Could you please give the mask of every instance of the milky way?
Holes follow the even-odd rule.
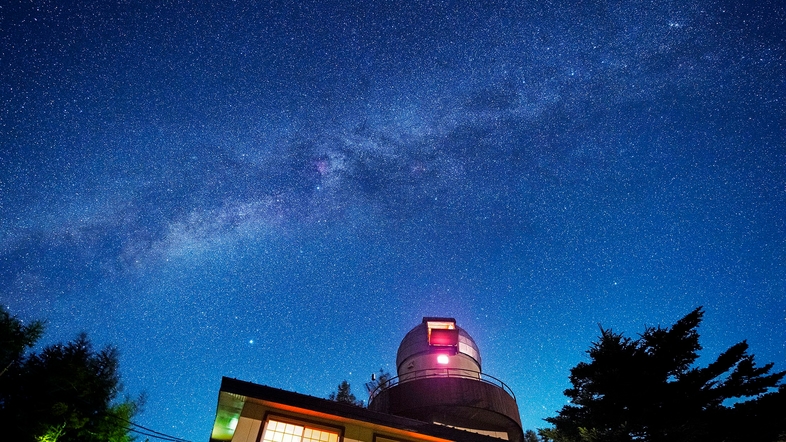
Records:
[[[627,2],[608,4],[489,2],[469,7],[459,2],[376,2],[289,2],[216,4],[175,1],[152,7],[140,2],[78,7],[46,2],[4,4],[0,10],[0,86],[0,302],[19,318],[47,320],[44,344],[71,339],[84,329],[97,345],[118,346],[126,394],[149,396],[139,424],[192,440],[208,439],[221,375],[325,397],[345,378],[362,397],[362,382],[381,367],[395,373],[395,353],[401,338],[425,316],[451,316],[476,339],[483,355],[484,371],[508,383],[516,394],[525,428],[537,429],[564,404],[570,368],[583,359],[601,324],[634,336],[647,325],[669,325],[701,304],[707,311],[700,333],[707,358],[746,338],[758,360],[783,371],[786,358],[786,88],[786,10],[781,3]]]

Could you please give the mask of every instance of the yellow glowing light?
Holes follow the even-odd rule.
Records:
[[[265,431],[261,440],[263,442],[338,442],[338,433],[333,431],[314,428],[306,426],[283,422],[269,419],[267,423]]]
[[[456,325],[454,321],[427,321],[427,326],[429,330],[434,329],[455,329]]]

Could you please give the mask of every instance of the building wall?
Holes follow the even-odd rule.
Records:
[[[234,442],[260,442],[266,421],[271,418],[289,421],[306,426],[325,427],[336,430],[339,434],[339,442],[448,442],[448,440],[424,435],[408,431],[330,415],[288,406],[277,406],[273,404],[267,404],[248,398],[245,403],[238,419],[236,428],[230,440]]]

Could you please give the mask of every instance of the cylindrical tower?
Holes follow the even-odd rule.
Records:
[[[503,382],[482,373],[480,352],[472,337],[464,330],[457,326],[454,318],[427,317],[404,337],[397,352],[397,376],[374,392],[368,409],[445,425],[497,437],[514,442],[522,442],[523,435],[518,408],[512,392]]]

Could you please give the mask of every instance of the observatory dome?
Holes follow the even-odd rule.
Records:
[[[432,353],[434,350],[430,343],[429,334],[436,327],[445,327],[445,329],[453,329],[457,330],[458,339],[456,351],[471,358],[477,365],[477,371],[481,371],[481,357],[479,349],[473,338],[463,329],[455,324],[455,319],[451,318],[437,318],[425,317],[421,323],[409,331],[402,340],[397,352],[396,366],[398,374],[402,374],[402,365],[407,361],[414,357]]]

